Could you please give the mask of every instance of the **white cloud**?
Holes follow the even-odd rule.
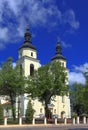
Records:
[[[71,27],[75,29],[78,29],[80,24],[78,23],[80,22],[76,21],[76,19],[75,12],[71,9],[69,10],[67,10],[63,15],[63,22],[66,24],[70,24]]]
[[[14,61],[13,64],[13,68],[16,67],[16,63]]]
[[[0,28],[0,33],[1,31],[0,35],[0,39],[3,40],[3,39],[7,41],[8,37],[8,28]]]
[[[71,44],[68,44],[63,41],[61,41],[62,46],[65,48],[71,47]]]
[[[14,15],[18,15],[19,9],[19,5],[20,7],[21,2],[23,2],[23,0],[3,0],[8,3],[9,8],[16,14]]]
[[[75,83],[81,84],[85,84],[85,79],[84,75],[80,72],[79,73],[75,72],[69,72],[69,82],[71,85]]]
[[[73,66],[76,72],[77,71],[84,73],[84,72],[88,72],[88,63],[85,63],[85,64],[78,66],[75,65]]]
[[[69,72],[69,82],[70,84],[77,83],[85,84],[86,81],[85,80],[84,74],[82,73],[88,72],[88,63],[87,62],[85,63],[84,64],[79,66],[73,65],[73,71],[71,72]]]
[[[68,23],[69,27],[73,27],[71,28],[75,29],[79,28],[79,23],[80,22],[76,21],[76,17],[74,12],[73,10],[69,10],[63,13],[62,12],[58,7],[56,4],[57,3],[53,0],[19,0],[0,0],[0,29],[2,29],[3,28],[1,36],[0,34],[0,39],[2,39],[4,43],[4,45],[6,44],[7,40],[13,39],[13,43],[18,37],[22,37],[23,35],[24,30],[26,25],[28,24],[32,27],[37,27],[41,26],[48,29],[52,30],[52,28],[54,28],[58,26],[63,24],[64,25]],[[5,35],[5,39],[4,37]]]

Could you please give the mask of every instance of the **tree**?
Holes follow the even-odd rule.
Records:
[[[4,116],[3,113],[3,108],[0,102],[0,124],[2,124]]]
[[[71,88],[70,95],[71,103],[72,113],[76,113],[78,116],[83,114],[84,112],[85,114],[84,103],[84,96],[85,86],[81,85],[83,84],[78,84],[76,83],[74,84],[73,84]]]
[[[83,95],[84,101],[84,109],[86,114],[88,114],[88,68],[86,68],[86,72],[84,74],[86,82],[84,86],[84,91]]]
[[[13,118],[15,121],[15,108],[14,106],[16,101],[16,97],[22,94],[23,92],[24,94],[24,86],[25,82],[23,74],[22,76],[21,74],[20,70],[21,71],[19,66],[16,65],[14,68],[13,65],[12,58],[8,58],[8,60],[2,64],[0,71],[0,95],[6,96],[9,97],[9,101],[11,102],[12,112]]]
[[[33,117],[35,111],[32,106],[31,100],[29,100],[27,107],[26,113],[25,118],[26,116],[26,121],[30,123],[32,123]]]
[[[88,70],[86,67],[86,72],[82,74],[86,77],[85,78],[86,81],[84,85],[82,84],[78,84],[76,83],[71,86],[71,90],[70,94],[71,100],[72,112],[78,114],[76,115],[88,114]]]
[[[52,62],[50,65],[50,63],[43,66],[38,69],[39,70],[34,71],[33,75],[28,77],[27,87],[26,88],[26,92],[30,94],[29,95],[33,98],[38,98],[38,100],[44,104],[45,108],[45,116],[48,118],[47,116],[49,111],[48,106],[49,103],[50,105],[50,101],[54,99],[56,95],[64,95],[68,94],[69,88],[67,82],[67,73],[66,68],[63,67],[59,61],[57,62]]]

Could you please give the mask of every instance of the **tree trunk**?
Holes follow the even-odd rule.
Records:
[[[15,102],[11,101],[12,112],[13,120],[15,121],[16,120],[16,116],[15,111],[14,103]]]
[[[11,105],[12,111],[13,120],[15,121],[16,117],[14,104],[15,102],[15,100],[11,93],[10,94]]]
[[[48,105],[49,104],[45,103],[45,117],[48,118]]]
[[[47,98],[45,100],[45,116],[48,120],[48,118],[53,118],[51,116],[51,112],[48,107],[48,104],[50,104],[51,96],[52,98],[52,93],[48,94]]]

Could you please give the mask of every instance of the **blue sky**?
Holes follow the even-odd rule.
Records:
[[[66,58],[67,60],[67,66],[69,69],[69,82],[72,83],[76,82],[79,83],[85,83],[85,79],[82,73],[86,71],[86,69],[88,66],[88,44],[87,46],[88,40],[88,15],[87,17],[88,9],[88,0],[0,0],[0,62],[4,62],[9,56],[13,56],[14,62],[17,60],[18,56],[18,48],[23,44],[24,40],[24,34],[26,26],[29,25],[30,27],[30,31],[32,34],[32,39],[33,45],[35,45],[38,51],[38,60],[39,58],[41,64],[45,64],[49,62],[52,57],[55,53],[55,49],[57,41],[61,41],[61,45],[63,49],[63,54]]]

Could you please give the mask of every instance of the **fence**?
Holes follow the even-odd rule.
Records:
[[[74,124],[72,125],[78,124],[76,125],[83,124],[88,124],[88,117],[84,117],[86,116],[79,118],[81,117],[75,117],[67,119],[69,118],[60,119],[62,118],[47,119],[46,118],[42,119],[37,119],[34,117],[33,116],[32,125],[39,124],[45,124],[43,125],[52,124],[56,124],[54,125],[63,124],[65,125],[70,124]],[[8,117],[4,117],[4,124],[5,126],[9,124],[7,123],[8,121]],[[23,123],[23,121],[22,117],[19,117],[19,123],[17,124],[22,125]]]

